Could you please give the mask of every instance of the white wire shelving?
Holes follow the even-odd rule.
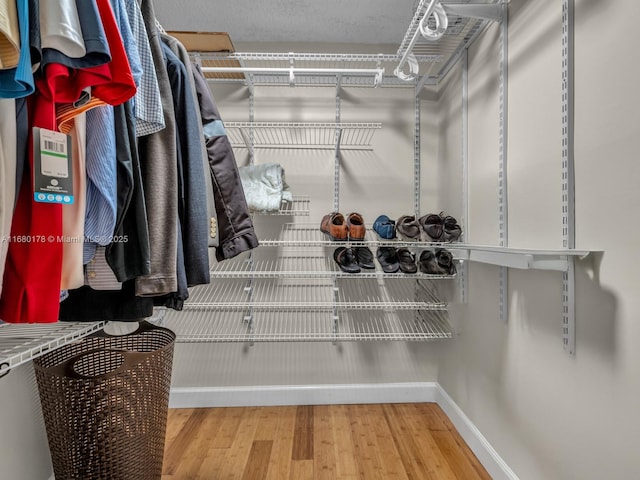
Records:
[[[381,129],[381,123],[311,123],[289,122],[226,122],[225,126],[231,145],[235,147],[258,148],[332,149],[339,148],[370,150],[372,138],[377,130]]]
[[[448,25],[443,35],[435,41],[423,38],[419,31],[421,23],[431,4],[431,0],[420,0],[413,18],[397,51],[399,62],[406,59],[407,55],[412,54],[415,58],[419,68],[416,75],[419,80],[419,85],[436,84],[443,79],[460,57],[463,51],[470,46],[491,21],[499,21],[502,16],[497,4],[499,0],[449,0],[434,2],[443,6],[448,18]],[[442,61],[435,63],[425,63],[419,59],[437,57]],[[435,28],[435,19],[431,15],[425,22],[429,28]]]
[[[456,275],[440,275],[417,272],[413,274],[408,274],[400,272],[392,273],[384,273],[379,264],[374,260],[375,269],[362,269],[357,273],[347,273],[341,270],[332,257],[332,251],[328,251],[326,255],[315,255],[302,252],[288,252],[275,258],[246,260],[239,258],[224,261],[211,266],[211,276],[217,278],[280,278],[284,277],[293,278],[344,278],[359,279],[376,278],[399,279],[405,278],[438,279],[453,279]],[[303,246],[303,250],[308,250],[308,246]]]
[[[422,40],[416,42],[422,20],[429,8],[431,0],[420,0],[403,40],[395,54],[357,54],[278,52],[190,52],[193,59],[200,64],[207,80],[211,82],[240,82],[252,88],[256,86],[296,85],[307,86],[404,87],[438,83],[458,60],[461,54],[490,22],[501,18],[496,7],[498,0],[450,0],[441,2],[448,19],[448,25],[443,35],[435,41]],[[398,64],[405,61],[409,52],[417,65],[416,78],[402,79],[392,73]],[[429,27],[435,21],[428,17],[424,22]]]
[[[269,210],[252,210],[252,213],[269,216],[309,216],[310,208],[310,200],[309,196],[301,195],[293,195],[292,201],[282,201],[279,209],[271,211]]]
[[[359,54],[272,52],[244,52],[226,53],[190,52],[193,59],[199,63],[207,80],[211,82],[242,83],[250,86],[316,86],[395,87],[404,87],[408,84],[400,80],[391,73],[400,58],[396,54]],[[429,64],[441,62],[445,59],[440,55],[418,56],[419,62]]]
[[[178,342],[249,342],[272,341],[334,341],[385,340],[432,340],[450,338],[452,330],[448,321],[447,303],[441,300],[432,281],[424,280],[416,283],[416,277],[407,275],[386,283],[385,278],[372,276],[311,275],[301,278],[288,270],[278,270],[278,266],[271,265],[263,277],[249,269],[234,278],[238,272],[229,272],[228,278],[223,274],[224,281],[218,281],[219,273],[213,273],[214,281],[210,284],[192,288],[184,307],[187,315],[169,310],[162,323],[176,332]],[[297,257],[286,259],[294,265],[307,261]],[[317,258],[320,264],[327,260]]]
[[[208,285],[194,287],[190,292],[190,297],[184,304],[184,310],[242,310],[250,307],[255,310],[281,311],[300,310],[326,311],[339,310],[386,310],[390,311],[411,310],[446,310],[447,304],[438,298],[431,284],[420,284],[420,295],[416,297],[414,288],[408,288],[409,284],[399,282],[380,282],[375,279],[361,279],[355,282],[343,281],[336,288],[330,280],[312,279],[305,282],[290,278],[271,280],[255,280],[249,288],[244,281],[214,282]]]
[[[407,247],[418,252],[425,249],[443,248],[449,250],[456,260],[468,261],[520,269],[531,269],[561,271],[566,271],[571,258],[584,258],[593,251],[570,249],[529,249],[467,244],[463,243],[411,242],[398,239],[388,240],[381,240],[372,229],[367,229],[364,241],[331,241],[319,230],[319,225],[298,223],[289,223],[284,225],[282,231],[273,238],[261,238],[260,243],[264,246],[295,247],[360,246],[367,246],[371,248],[382,246]]]
[[[28,362],[49,351],[81,339],[90,334],[104,328],[106,322],[57,322],[49,324],[18,324],[0,323],[0,377],[15,367]]]
[[[167,314],[164,325],[175,332],[179,343],[244,342],[314,342],[373,341],[424,341],[439,340],[451,338],[452,332],[446,311],[423,311],[419,312],[407,311],[392,312],[384,311],[345,311],[337,319],[324,312],[304,310],[279,312],[269,311],[255,312],[250,321],[241,311],[217,310],[213,312],[200,311],[190,315],[188,319],[172,312]]]

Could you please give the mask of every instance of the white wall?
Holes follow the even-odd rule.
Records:
[[[576,357],[570,357],[561,347],[561,277],[554,272],[509,271],[509,322],[500,322],[498,307],[498,268],[470,264],[469,302],[454,313],[460,333],[445,353],[438,373],[438,380],[522,480],[572,480],[640,478],[637,440],[640,433],[640,354],[636,343],[640,333],[638,322],[638,250],[640,229],[634,222],[639,205],[637,143],[640,130],[637,79],[640,72],[637,62],[639,4],[631,0],[596,1],[576,0],[575,140],[576,188],[576,248],[604,251],[578,263],[576,278]],[[509,230],[510,246],[561,248],[561,2],[512,0],[510,6],[509,61]],[[471,243],[497,243],[497,209],[498,119],[497,112],[498,34],[494,27],[470,51],[469,159],[471,180],[469,234]],[[441,125],[456,122],[449,102],[460,101],[448,91],[444,93]],[[441,137],[441,155],[453,143],[456,139],[444,131]],[[442,176],[441,181],[454,191],[460,183],[454,176]]]
[[[0,380],[0,441],[0,478],[15,480],[44,480],[50,477],[52,470],[49,451],[35,378],[32,365],[27,364],[15,368]]]

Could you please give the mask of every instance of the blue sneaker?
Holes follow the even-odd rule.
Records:
[[[373,225],[373,230],[377,233],[380,238],[385,239],[392,239],[396,237],[395,230],[395,221],[390,219],[387,215],[380,215],[375,221]]]

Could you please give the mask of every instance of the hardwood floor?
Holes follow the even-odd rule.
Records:
[[[209,480],[228,479],[261,480],[347,479],[383,480],[396,479],[470,480],[491,478],[465,443],[438,405],[434,403],[410,404],[341,405],[192,409],[173,409],[169,411],[162,480]]]

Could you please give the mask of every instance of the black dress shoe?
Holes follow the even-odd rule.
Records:
[[[415,262],[415,255],[407,248],[399,248],[396,253],[398,259],[399,265],[399,269],[404,273],[408,274],[412,274],[417,272],[417,266]]]
[[[361,271],[360,267],[357,262],[357,258],[355,253],[352,248],[343,247],[339,247],[334,251],[333,256],[335,261],[343,272],[348,273],[358,273]]]
[[[398,271],[400,267],[397,256],[395,247],[378,247],[376,254],[378,261],[382,268],[385,273],[394,273]]]
[[[375,269],[374,259],[373,254],[368,247],[356,247],[352,249],[355,251],[357,263],[361,268],[368,269]]]
[[[454,275],[456,272],[456,268],[451,253],[444,249],[436,249],[435,251],[429,250],[424,250],[421,254],[418,262],[421,272],[433,275]]]

